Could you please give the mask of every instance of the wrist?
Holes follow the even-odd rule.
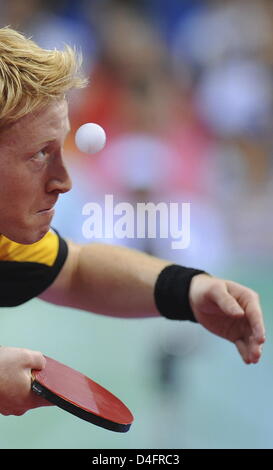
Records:
[[[197,322],[193,312],[189,294],[192,281],[197,275],[207,275],[204,271],[194,269],[173,264],[166,267],[160,272],[155,284],[154,295],[156,305],[159,312],[164,317],[175,320],[188,320],[193,322]]]

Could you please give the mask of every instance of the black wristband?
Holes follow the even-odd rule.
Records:
[[[156,305],[161,315],[167,318],[175,320],[189,320],[193,322],[197,322],[192,311],[189,300],[189,290],[192,277],[198,274],[208,274],[203,271],[178,265],[169,265],[162,270],[159,275],[155,284],[154,295]]]

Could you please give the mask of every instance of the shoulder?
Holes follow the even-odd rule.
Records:
[[[0,261],[24,263],[22,262],[39,263],[48,266],[53,266],[61,250],[62,255],[67,255],[67,248],[64,241],[54,229],[50,229],[42,239],[35,243],[27,245],[18,243],[11,240],[2,235],[0,237]]]
[[[0,306],[15,306],[25,302],[37,296],[52,284],[62,269],[68,257],[69,250],[67,242],[52,228],[41,240],[33,244],[27,245],[17,243],[9,239],[2,235],[0,237]]]

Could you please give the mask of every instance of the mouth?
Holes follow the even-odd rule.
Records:
[[[42,209],[36,212],[39,214],[53,214],[55,211],[54,207],[57,201],[56,199],[53,204],[53,201],[50,202],[48,206],[46,206]]]
[[[55,210],[54,207],[50,207],[52,208],[43,209],[37,212],[39,214],[50,214],[48,215],[54,214]]]

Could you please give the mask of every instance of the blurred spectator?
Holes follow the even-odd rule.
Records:
[[[273,42],[272,33],[272,5],[270,0],[211,0],[206,2],[198,9],[193,10],[192,14],[182,18],[174,35],[173,46],[173,56],[177,64],[187,62],[192,70],[202,71],[204,67],[209,67],[226,60],[243,57],[266,60],[272,63],[272,46]]]
[[[208,158],[211,163],[208,189],[225,215],[226,223],[226,232],[232,244],[233,257],[249,259],[254,255],[265,261],[272,262],[273,252],[273,223],[268,216],[273,184],[272,159],[273,89],[271,65],[273,54],[273,38],[272,29],[273,11],[271,1],[257,1],[231,0],[229,1],[210,1],[186,19],[182,19],[176,33],[173,46],[174,67],[178,81],[180,70],[185,73],[185,63],[190,78],[189,89],[194,95],[194,104],[199,115],[214,137]]]
[[[56,2],[43,0],[14,0],[10,2],[6,0],[0,0],[1,17],[0,21],[2,26],[8,25],[32,37],[40,45],[45,48],[52,49],[54,48],[61,49],[67,44],[82,51],[84,60],[83,65],[85,72],[89,74],[95,59],[96,49],[96,41],[89,24],[81,14],[65,15],[67,1],[64,0]],[[74,4],[74,12],[78,10]]]

